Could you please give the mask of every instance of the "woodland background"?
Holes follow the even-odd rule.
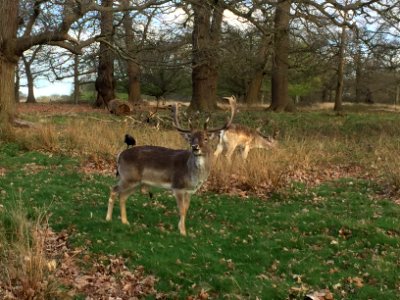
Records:
[[[263,0],[242,1],[152,0],[141,1],[47,0],[0,0],[0,299],[318,299],[400,299],[400,159],[400,124],[399,29],[400,1],[380,0],[309,1]],[[172,125],[171,113],[166,109],[153,110],[155,101],[161,106],[180,100],[193,111],[205,111],[200,117],[211,114],[211,125],[222,123],[228,114],[219,99],[233,94],[240,100],[234,122],[271,134],[278,128],[278,146],[273,149],[251,150],[247,162],[235,155],[231,164],[220,158],[213,165],[209,179],[193,198],[187,220],[188,236],[184,239],[177,231],[177,207],[170,193],[155,189],[153,199],[139,192],[130,197],[127,209],[132,226],[124,226],[117,218],[112,222],[105,221],[109,191],[115,183],[115,156],[124,149],[123,138],[126,133],[133,134],[138,143],[182,149],[187,146]],[[36,99],[33,86],[62,79],[73,81],[73,94]],[[116,97],[134,109],[128,115],[116,116],[105,110]]]
[[[169,1],[165,0],[137,1],[92,1],[88,0],[48,1],[44,0],[26,1],[1,1],[0,74],[2,85],[0,92],[1,115],[14,115],[14,102],[20,99],[19,85],[28,86],[26,102],[35,102],[34,83],[44,78],[51,81],[72,78],[74,90],[70,98],[77,103],[87,91],[97,91],[95,106],[102,107],[121,93],[129,93],[128,101],[135,104],[147,97],[185,99],[196,110],[214,110],[218,96],[234,94],[244,103],[251,105],[265,102],[274,111],[293,110],[296,104],[326,101],[334,102],[334,110],[341,110],[343,101],[398,104],[399,98],[399,1],[351,1],[281,1],[217,1]]]

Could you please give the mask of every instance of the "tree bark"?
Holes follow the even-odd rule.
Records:
[[[97,93],[97,98],[94,105],[96,107],[103,107],[108,105],[108,102],[115,98],[114,61],[112,50],[110,49],[109,45],[112,44],[113,38],[113,15],[112,11],[102,11],[100,20],[101,24],[101,35],[104,36],[105,41],[100,43],[99,63],[98,70],[98,75],[95,82],[95,86]],[[102,5],[105,8],[112,8],[113,4],[113,0],[103,0]]]
[[[264,77],[266,73],[265,66],[266,68],[267,61],[269,57],[269,49],[271,41],[271,37],[270,34],[263,33],[261,43],[257,53],[257,65],[253,76],[249,82],[244,100],[245,103],[249,106],[253,105],[260,102],[261,96],[261,90]],[[267,19],[266,21],[266,26],[270,25]]]
[[[220,1],[200,1],[193,3],[194,17],[194,26],[192,34],[192,98],[189,109],[203,111],[211,111],[216,108],[218,75],[218,45],[220,38],[223,10]]]
[[[16,103],[19,103],[20,101],[19,96],[20,98],[20,77],[19,66],[17,62],[15,72],[15,77],[14,94],[14,98]]]
[[[357,103],[361,102],[362,92],[362,59],[361,61],[362,54],[362,50],[360,44],[359,35],[357,29],[356,36],[356,51],[354,59],[355,67],[355,99],[356,103]]]
[[[0,56],[0,79],[1,77],[0,84],[0,124],[7,123],[11,122],[14,118],[15,112],[16,106],[15,108],[14,91],[14,85],[15,71],[16,63],[8,61],[2,56]]]
[[[0,23],[0,123],[1,125],[10,123],[14,118],[16,109],[14,85],[15,75],[15,71],[17,66],[18,58],[15,54],[18,20],[18,13],[19,1],[14,1],[0,0],[0,16],[1,14]]]
[[[79,101],[80,93],[80,88],[79,69],[79,55],[74,54],[74,72],[73,76],[74,86],[73,97],[73,101],[76,105]]]
[[[244,102],[249,106],[255,105],[256,104],[260,102],[261,96],[261,89],[263,81],[265,74],[264,70],[257,70],[252,78],[249,83],[245,97]]]
[[[343,88],[344,67],[345,63],[344,54],[345,54],[346,36],[346,30],[345,26],[342,26],[342,28],[339,42],[338,59],[337,80],[336,88],[335,92],[334,109],[336,111],[341,111],[343,108],[342,102]]]
[[[31,69],[31,65],[32,61],[30,60],[28,61],[24,55],[22,55],[22,59],[24,63],[25,71],[26,79],[27,77],[28,93],[26,102],[29,103],[35,103],[37,102],[35,97],[34,94],[34,78]]]
[[[132,58],[127,60],[126,63],[128,79],[128,101],[133,104],[139,103],[141,99],[140,72],[140,68],[138,64],[133,60],[133,54],[135,50],[135,46],[134,41],[135,38],[133,30],[133,21],[130,15],[129,11],[124,13],[123,25],[125,33],[125,43],[126,51]],[[125,7],[129,6],[129,0],[123,0],[121,4]]]
[[[289,54],[289,31],[290,11],[291,1],[287,0],[279,0],[277,4],[274,21],[274,50],[272,62],[271,95],[272,94],[271,104],[269,110],[278,111],[293,110],[293,104],[289,102],[288,87]]]

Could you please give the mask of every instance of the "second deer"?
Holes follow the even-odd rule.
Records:
[[[216,151],[214,152],[214,156],[217,157],[223,152],[229,161],[231,161],[231,158],[234,152],[237,147],[243,147],[242,157],[245,161],[250,150],[256,148],[268,149],[276,147],[278,143],[276,139],[278,132],[276,130],[272,136],[266,136],[257,130],[238,124],[231,124],[228,128],[220,132],[219,141]]]

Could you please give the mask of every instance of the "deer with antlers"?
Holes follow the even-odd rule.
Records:
[[[249,152],[251,149],[258,148],[268,149],[276,147],[277,143],[276,138],[278,134],[277,129],[272,136],[268,136],[264,135],[257,129],[257,130],[238,124],[231,124],[228,128],[220,131],[219,138],[219,142],[216,151],[214,152],[214,156],[217,157],[223,152],[229,161],[231,161],[231,158],[234,152],[237,147],[243,147],[242,156],[243,160],[246,160]]]
[[[209,145],[208,140],[211,134],[219,132],[228,128],[231,124],[236,111],[236,103],[235,98],[228,98],[230,104],[231,112],[230,118],[221,128],[209,129],[207,127],[208,118],[205,123],[203,130],[194,129],[189,121],[190,129],[182,128],[178,119],[178,108],[176,104],[173,109],[174,115],[174,126],[189,142],[190,150],[178,150],[166,148],[158,146],[135,146],[125,150],[120,153],[117,159],[117,173],[119,177],[119,181],[117,185],[113,187],[109,199],[106,220],[110,221],[112,218],[112,213],[115,200],[119,196],[121,219],[122,223],[129,224],[127,219],[126,208],[126,201],[128,197],[138,185],[143,184],[172,190],[177,202],[180,218],[178,226],[181,235],[186,235],[185,221],[190,202],[191,195],[197,191],[207,179],[209,175],[212,156],[212,151]]]

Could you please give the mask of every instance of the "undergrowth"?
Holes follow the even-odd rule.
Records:
[[[389,200],[381,197],[382,188],[374,182],[348,178],[321,183],[312,188],[295,182],[270,195],[268,200],[253,198],[242,198],[206,193],[193,196],[187,219],[188,238],[181,237],[177,229],[178,215],[175,201],[170,193],[154,190],[155,198],[150,199],[145,195],[136,192],[128,202],[127,210],[131,226],[122,225],[118,217],[119,209],[115,208],[113,222],[105,222],[109,189],[116,180],[112,177],[80,173],[77,162],[64,156],[22,151],[14,145],[9,144],[1,148],[1,166],[6,170],[0,178],[0,203],[5,208],[17,198],[23,199],[29,217],[33,221],[43,207],[50,207],[51,215],[49,223],[57,231],[68,230],[73,245],[86,248],[93,255],[110,254],[123,256],[128,266],[133,268],[142,265],[146,271],[158,278],[156,288],[169,298],[178,299],[205,297],[212,299],[303,299],[306,294],[327,289],[338,299],[398,299],[400,285],[399,258],[400,234],[398,228],[400,207]]]

